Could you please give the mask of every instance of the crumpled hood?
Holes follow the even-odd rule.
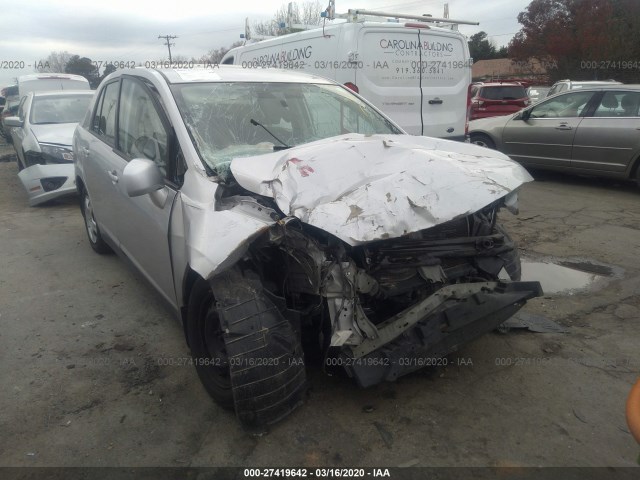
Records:
[[[48,143],[71,146],[74,132],[78,123],[64,123],[62,124],[53,124],[31,125],[31,130],[39,143]]]
[[[525,169],[501,153],[472,145],[427,137],[403,135],[373,135],[348,134],[319,141],[282,151],[256,156],[232,159],[231,170],[238,183],[249,191],[273,198],[284,213],[332,234],[351,245],[375,240],[398,237],[408,233],[419,231],[477,211],[533,179]]]

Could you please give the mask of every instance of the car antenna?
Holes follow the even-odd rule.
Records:
[[[269,129],[259,122],[253,119],[250,119],[250,123],[255,126],[259,126],[263,128],[266,132],[279,142],[286,148],[291,148],[291,146],[287,144],[274,135]],[[283,148],[275,148],[278,146],[274,146],[274,150],[278,150]]]

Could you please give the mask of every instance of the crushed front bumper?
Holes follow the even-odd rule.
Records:
[[[34,206],[63,196],[77,194],[76,189],[73,163],[64,164],[34,165],[26,168],[19,172],[18,176],[27,192],[30,206]]]
[[[368,338],[358,346],[344,347],[338,361],[361,387],[368,387],[384,381],[390,381],[428,365],[435,365],[435,360],[456,351],[459,347],[496,328],[520,309],[529,299],[544,295],[539,282],[483,282],[481,283],[455,284],[444,287],[422,301],[403,311],[378,326],[378,338]]]

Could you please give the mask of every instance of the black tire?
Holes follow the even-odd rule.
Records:
[[[495,144],[491,138],[484,134],[476,133],[470,134],[470,143],[487,148],[494,149],[495,151],[496,147]]]
[[[186,326],[188,340],[197,373],[203,385],[211,397],[223,408],[234,410],[234,405],[229,364],[221,324],[216,309],[215,300],[210,285],[202,279],[198,279],[193,286],[188,302]]]
[[[97,253],[102,254],[107,254],[112,252],[112,250],[102,237],[93,212],[89,195],[85,188],[84,190],[83,188],[81,198],[81,205],[80,205],[85,224],[85,228],[91,248]]]

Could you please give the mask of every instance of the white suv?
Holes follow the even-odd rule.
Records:
[[[590,88],[604,86],[608,86],[622,83],[614,80],[588,81],[572,81],[568,79],[564,79],[566,80],[561,80],[555,83],[547,93],[547,97],[566,91],[570,90],[586,88]]]

